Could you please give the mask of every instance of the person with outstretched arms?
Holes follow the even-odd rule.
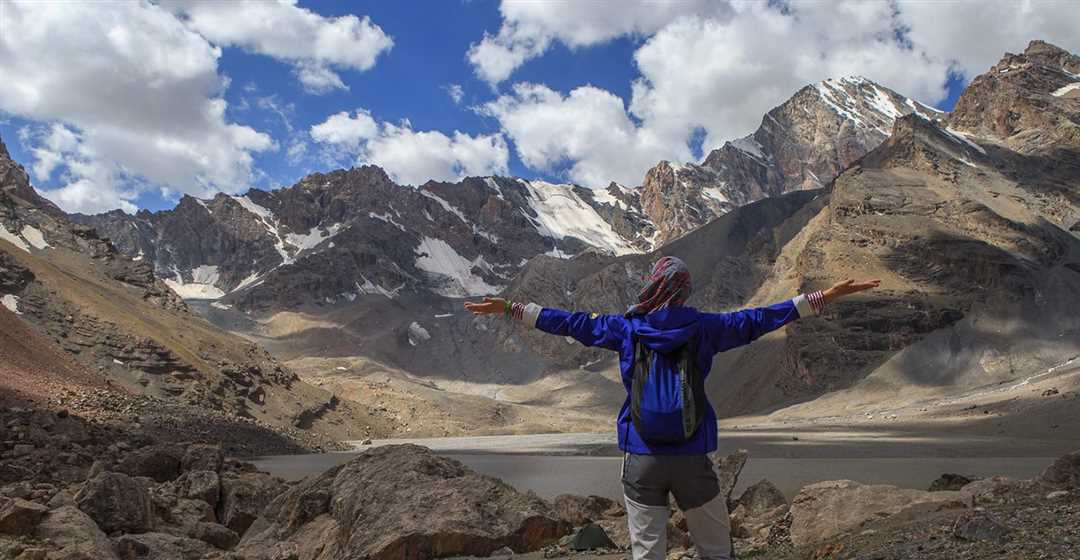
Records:
[[[627,397],[616,420],[619,447],[624,453],[622,477],[632,551],[634,560],[663,560],[666,555],[666,527],[669,515],[669,492],[683,512],[700,559],[729,560],[733,559],[727,504],[708,454],[717,449],[717,419],[703,388],[715,354],[744,345],[799,318],[820,313],[829,302],[846,295],[877,287],[879,280],[841,282],[824,291],[805,294],[769,306],[724,313],[706,313],[684,305],[692,293],[691,274],[682,259],[666,255],[656,262],[637,302],[622,315],[566,311],[495,298],[464,304],[473,315],[501,314],[551,334],[570,337],[587,346],[601,347],[619,353],[621,374]]]

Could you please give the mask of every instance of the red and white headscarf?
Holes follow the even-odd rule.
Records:
[[[649,284],[638,294],[638,303],[629,307],[625,316],[644,315],[665,307],[683,305],[692,293],[692,287],[690,273],[685,263],[677,257],[665,256],[658,260],[654,265],[649,277]]]

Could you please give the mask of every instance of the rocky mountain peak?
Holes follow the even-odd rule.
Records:
[[[1001,142],[1022,153],[1057,149],[1062,146],[1080,147],[1080,115],[1076,109],[1080,104],[1080,57],[1043,41],[1033,41],[1023,54],[1008,53],[986,73],[976,77],[959,98],[948,123],[951,127]]]
[[[941,119],[944,113],[903,96],[860,75],[827,80],[806,86],[764,116],[758,129],[751,134],[728,142],[709,153],[701,164],[662,162],[646,173],[641,192],[642,210],[660,230],[656,242],[662,243],[680,236],[735,208],[756,200],[794,190],[820,188],[826,185],[844,169],[887,138],[897,118],[915,111],[931,119]]]
[[[1080,58],[1066,50],[1054,45],[1041,40],[1032,40],[1024,51],[1023,56],[1030,60],[1049,65],[1056,65],[1074,74],[1080,73]]]

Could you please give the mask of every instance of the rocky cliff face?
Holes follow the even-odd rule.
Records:
[[[42,352],[26,352],[32,374],[0,375],[1,388],[50,399],[50,405],[71,406],[70,398],[95,401],[118,422],[153,423],[158,430],[182,432],[191,438],[203,437],[223,425],[239,426],[232,434],[259,434],[277,442],[267,447],[259,441],[237,442],[236,453],[259,449],[295,449],[326,444],[325,425],[309,420],[309,411],[318,411],[322,420],[348,418],[353,412],[328,392],[306,385],[261,348],[212,326],[189,309],[176,293],[155,276],[149,261],[129,258],[90,227],[75,223],[34,191],[23,168],[12,161],[0,142],[0,302],[5,306],[3,323],[31,326],[36,336],[48,341],[51,353],[66,353],[111,390],[101,395],[62,390],[49,373],[53,368]],[[307,433],[294,429],[302,425],[317,428]]]
[[[730,142],[710,153],[701,164],[680,164],[661,162],[646,174],[640,193],[641,208],[659,230],[658,242],[670,241],[735,208],[756,200],[794,190],[820,188],[826,185],[844,169],[886,139],[897,117],[915,112],[937,120],[941,113],[860,76],[825,81],[803,88],[787,101],[765,114],[759,128],[749,136]]]
[[[1033,41],[1022,54],[1008,54],[986,73],[974,79],[957,102],[954,112],[949,117],[949,126],[966,133],[995,139],[1011,149],[1024,153],[1050,151],[1062,147],[1080,147],[1080,57],[1042,41]]]

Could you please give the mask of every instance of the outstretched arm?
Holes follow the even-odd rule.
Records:
[[[847,295],[880,286],[880,279],[862,281],[848,280],[838,283],[826,290],[809,294],[801,294],[792,299],[765,307],[752,308],[729,313],[716,313],[702,314],[702,324],[713,352],[717,353],[748,344],[767,333],[780,328],[789,323],[800,318],[820,313],[828,303]]]
[[[511,302],[502,298],[484,298],[483,302],[466,302],[464,307],[475,315],[502,314],[548,333],[563,336],[568,336],[587,346],[595,346],[617,351],[621,346],[625,330],[625,321],[618,316],[579,312],[571,312],[549,308],[542,308],[535,303],[525,304]]]

